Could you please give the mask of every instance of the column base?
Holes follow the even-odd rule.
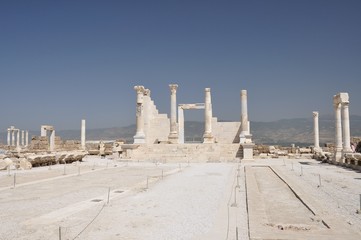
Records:
[[[145,137],[144,133],[138,133],[132,138],[134,139],[134,143],[146,143],[145,138]]]
[[[336,163],[343,163],[342,157],[343,153],[342,155],[342,149],[335,149],[333,158],[333,162]]]
[[[205,133],[203,136],[203,143],[215,143],[215,140],[211,133]]]
[[[350,148],[348,149],[342,149],[342,153],[341,151],[342,155],[341,157],[342,159],[343,164],[345,161],[344,162],[345,158],[345,154],[348,153],[353,153],[352,149]]]
[[[243,134],[241,133],[239,137],[240,137],[240,144],[247,144],[252,143],[252,135],[250,134]]]
[[[168,141],[172,144],[178,144],[179,142],[178,134],[176,133],[170,133],[170,135],[168,137]]]
[[[254,144],[252,143],[247,143],[245,144],[241,144],[243,148],[243,156],[242,160],[251,160],[255,159],[253,157],[253,150]]]

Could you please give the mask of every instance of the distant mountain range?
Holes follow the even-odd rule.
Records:
[[[255,143],[260,144],[279,145],[288,146],[293,143],[299,146],[313,145],[313,118],[296,118],[294,119],[285,119],[269,122],[251,122],[251,132]],[[133,137],[135,133],[136,129],[135,125],[131,125],[126,127],[119,127],[95,129],[87,129],[86,136],[88,140],[97,140],[101,139],[105,140],[124,139],[129,143],[133,143]],[[328,115],[319,116],[320,145],[321,144],[334,142],[334,124],[334,116]],[[201,139],[204,131],[204,123],[195,121],[185,121],[185,135],[186,139]],[[361,116],[351,115],[350,118],[351,136],[361,136]],[[80,129],[78,130],[64,130],[56,131],[56,134],[63,139],[80,139]],[[6,143],[6,132],[2,132],[0,135],[1,142]],[[29,137],[40,134],[40,131],[29,131]]]

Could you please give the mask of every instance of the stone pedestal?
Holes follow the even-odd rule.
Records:
[[[254,144],[252,143],[243,143],[245,144],[241,144],[243,148],[243,159],[241,160],[253,160],[253,150]]]

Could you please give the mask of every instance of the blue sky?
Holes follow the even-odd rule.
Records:
[[[177,96],[178,103],[204,102],[204,88],[210,87],[212,91],[213,115],[221,119],[238,121],[240,117],[240,89],[248,89],[248,110],[251,121],[267,121],[298,117],[312,117],[312,111],[318,111],[322,114],[333,114],[332,96],[339,92],[350,92],[350,114],[361,114],[361,1],[308,0],[218,1],[207,0],[179,1],[84,1],[10,1],[2,0],[0,4],[0,80],[1,84],[0,107],[0,132],[12,125],[22,129],[40,130],[40,125],[47,124],[54,125],[56,129],[78,129],[82,118],[87,119],[87,128],[119,127],[135,123],[135,98],[134,85],[143,85],[151,90],[153,99],[161,113],[170,113],[170,93],[168,84],[176,82],[179,86]],[[202,119],[203,114],[199,112],[186,112],[186,120]]]

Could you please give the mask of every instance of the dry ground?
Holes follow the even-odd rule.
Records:
[[[266,232],[272,234],[266,238],[297,239],[303,231],[311,239],[333,236],[333,240],[340,237],[318,223],[308,223],[309,219],[314,218],[291,193],[289,189],[296,191],[320,216],[330,222],[332,231],[335,224],[343,227],[348,239],[361,239],[361,215],[355,212],[360,208],[361,180],[361,173],[340,167],[320,163],[314,160],[290,159],[276,159],[260,160],[238,163],[180,163],[161,164],[138,162],[129,163],[104,159],[87,157],[83,163],[67,165],[64,172],[64,165],[38,168],[26,171],[11,171],[9,177],[7,171],[0,172],[0,239],[158,239],[244,239],[255,238]],[[268,165],[290,185],[286,187],[279,179],[269,174]],[[302,227],[292,229],[292,224]],[[251,216],[248,219],[247,206]],[[327,216],[333,215],[332,222]],[[14,176],[17,183],[14,188]],[[262,204],[264,211],[259,211]],[[287,205],[289,213],[285,214]],[[277,226],[282,225],[283,229]]]

